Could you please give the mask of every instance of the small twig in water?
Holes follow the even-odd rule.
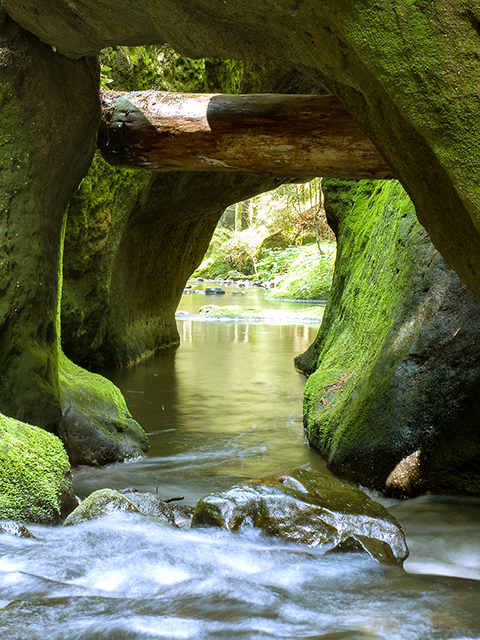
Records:
[[[164,502],[167,503],[174,501],[179,501],[184,500],[184,496],[180,496],[182,497],[173,497],[165,499]]]

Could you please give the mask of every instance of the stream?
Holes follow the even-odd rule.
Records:
[[[0,535],[0,639],[10,640],[128,640],[167,639],[258,640],[268,639],[337,640],[443,640],[480,639],[480,498],[425,496],[401,503],[368,493],[395,514],[406,532],[410,555],[403,570],[382,567],[367,556],[355,553],[323,555],[312,549],[265,537],[254,531],[238,534],[209,530],[174,530],[140,515],[116,513],[75,527],[28,526],[35,540]],[[303,430],[301,396],[305,380],[292,366],[292,359],[308,347],[319,328],[314,324],[208,321],[195,315],[203,304],[234,305],[294,310],[312,304],[264,300],[264,290],[250,288],[244,296],[230,296],[243,290],[219,284],[227,291],[224,296],[184,295],[180,308],[183,314],[178,321],[182,344],[178,350],[159,353],[130,368],[102,372],[120,387],[133,414],[148,433],[152,449],[148,458],[96,469],[83,467],[74,470],[75,491],[81,498],[103,487],[156,492],[163,498],[184,496],[184,503],[192,506],[204,495],[227,488],[240,481],[301,467],[328,473],[324,462],[306,444]],[[203,291],[204,284],[192,285]]]

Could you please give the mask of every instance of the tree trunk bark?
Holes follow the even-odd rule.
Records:
[[[392,178],[393,174],[389,166],[337,98],[330,95],[293,95],[259,94],[240,95],[182,94],[148,91],[144,92],[102,92],[102,124],[99,135],[99,147],[105,159],[112,165],[139,168],[159,172],[184,170],[237,172],[306,178],[317,176],[357,179],[366,178]]]

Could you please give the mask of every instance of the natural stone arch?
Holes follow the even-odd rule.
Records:
[[[176,0],[138,1],[83,2],[81,6],[60,0],[53,5],[49,0],[4,0],[4,6],[18,22],[66,55],[74,57],[96,53],[102,47],[113,44],[141,44],[166,41],[189,57],[219,56],[257,61],[274,59],[300,68],[325,84],[345,105],[391,166],[414,202],[419,220],[429,232],[436,247],[476,296],[480,298],[480,196],[478,191],[480,143],[477,132],[480,128],[479,98],[474,89],[480,84],[479,9],[475,1],[406,4],[400,0],[379,0],[367,4],[361,0],[328,0],[320,3],[314,0],[293,4],[284,0],[230,0],[198,0],[194,6]]]

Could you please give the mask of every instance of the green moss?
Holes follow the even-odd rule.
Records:
[[[61,517],[64,502],[73,496],[73,487],[70,475],[70,465],[61,441],[55,436],[39,428],[0,415],[0,519],[9,519],[42,523],[49,523]]]
[[[71,362],[64,354],[59,355],[59,376],[60,394],[64,419],[60,434],[69,452],[72,464],[103,464],[141,456],[149,449],[148,440],[142,428],[132,417],[121,392],[113,383],[102,376],[85,370]]]
[[[351,183],[345,186],[344,208],[338,206],[339,240],[332,293],[316,343],[317,369],[309,378],[305,391],[305,420],[310,442],[331,460],[341,450],[352,449],[374,438],[381,438],[381,434],[371,434],[371,424],[361,417],[369,414],[373,400],[388,382],[392,374],[392,362],[386,369],[378,366],[378,356],[394,323],[405,308],[405,302],[420,265],[426,266],[433,258],[434,250],[416,219],[413,206],[407,195],[397,182],[379,182],[361,181],[353,192]],[[398,339],[395,344],[394,360],[399,361],[409,347],[411,341]],[[329,181],[325,181],[324,188],[328,194]],[[333,183],[333,187],[338,189],[338,183]]]
[[[64,523],[64,526],[77,525],[85,522],[103,517],[114,512],[140,513],[138,508],[127,498],[116,490],[106,489],[101,489],[89,495],[67,518]]]
[[[104,68],[107,67],[104,74],[109,78],[108,89],[127,91],[140,91],[152,89],[175,92],[201,92],[205,90],[204,82],[205,66],[203,59],[195,60],[181,56],[168,45],[149,45],[151,46],[133,47],[121,46],[101,50],[100,61]]]

